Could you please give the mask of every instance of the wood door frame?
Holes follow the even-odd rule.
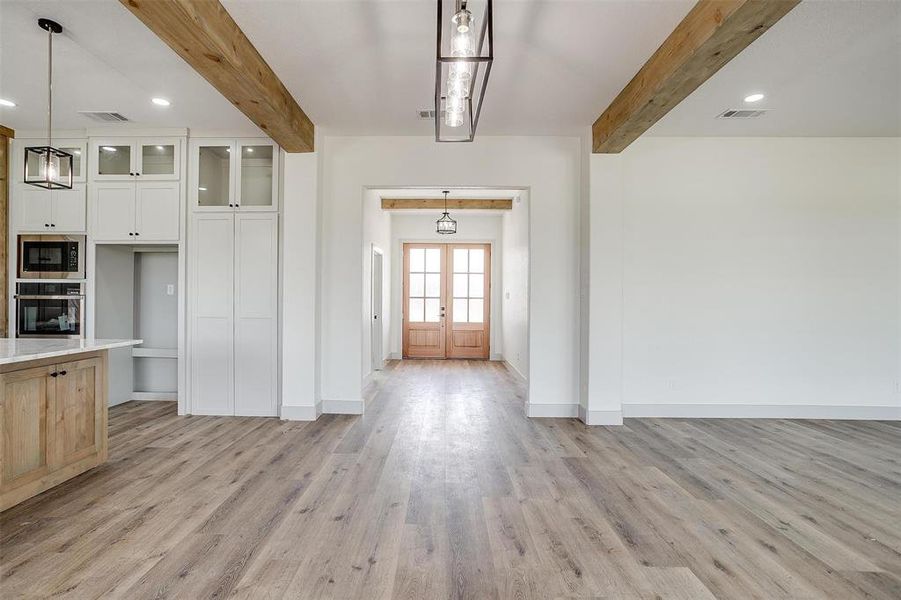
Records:
[[[493,286],[493,248],[497,240],[462,240],[458,242],[444,242],[432,240],[398,239],[400,249],[401,291],[400,295],[401,311],[400,333],[401,337],[401,359],[415,360],[427,357],[410,357],[408,351],[408,316],[409,300],[407,292],[409,284],[409,258],[407,250],[409,246],[424,247],[442,247],[444,252],[442,268],[443,277],[441,282],[442,290],[442,299],[445,303],[445,315],[453,312],[447,303],[453,301],[451,292],[452,274],[449,270],[451,262],[449,247],[477,246],[486,248],[486,283],[484,299],[485,303],[484,311],[485,317],[484,325],[487,343],[484,357],[468,358],[449,358],[453,360],[491,360],[491,318]],[[442,318],[441,322],[443,346],[443,355],[428,358],[438,360],[448,359],[447,352],[448,340],[453,329],[447,326],[447,318]]]

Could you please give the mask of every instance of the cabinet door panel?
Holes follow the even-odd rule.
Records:
[[[51,209],[52,195],[51,191],[20,183],[16,188],[14,200],[16,207],[15,228],[20,231],[37,231],[44,232],[50,230],[49,226],[52,220]]]
[[[177,241],[179,237],[180,209],[178,182],[139,182],[137,186],[136,205],[136,231],[139,235],[138,241]]]
[[[233,155],[236,147],[232,140],[205,140],[201,143],[197,142],[192,143],[189,191],[189,199],[194,211],[231,210],[235,205],[235,184],[236,178]]]
[[[179,152],[180,146],[178,140],[168,139],[148,140],[144,139],[137,146],[138,153],[136,157],[139,162],[136,169],[140,180],[179,180]]]
[[[135,198],[136,190],[134,182],[123,182],[121,183],[105,183],[92,186],[94,199],[92,208],[94,227],[94,237],[99,240],[131,240],[135,231]]]
[[[237,194],[236,205],[243,211],[271,211],[277,209],[277,198],[278,146],[272,142],[260,140],[242,140],[237,143],[237,151],[239,167],[236,171],[237,180],[236,187]]]
[[[54,190],[52,194],[52,213],[51,230],[55,232],[81,232],[86,230],[86,191],[84,185],[76,185],[70,190]]]
[[[234,415],[233,389],[234,343],[234,216],[230,213],[195,215],[192,232],[192,309],[191,394],[192,414]]]
[[[120,139],[94,140],[91,145],[91,161],[92,179],[96,181],[111,180],[132,180],[136,162],[134,155],[135,151],[135,145],[132,141]]]
[[[236,217],[235,291],[235,414],[242,415],[277,416],[277,284],[278,254],[277,215],[241,214]]]
[[[38,478],[49,472],[49,452],[48,441],[52,435],[48,428],[48,408],[54,380],[49,377],[50,368],[40,367],[0,375],[0,425],[2,429],[2,470],[0,474],[0,484],[4,492]]]
[[[51,466],[61,466],[85,458],[101,451],[102,443],[102,413],[106,408],[102,403],[103,398],[102,361],[98,358],[82,360],[56,365],[56,394],[53,409],[55,436],[51,441],[52,455]]]

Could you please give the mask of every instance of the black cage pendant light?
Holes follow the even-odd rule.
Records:
[[[436,231],[440,234],[455,234],[457,231],[457,222],[450,217],[447,208],[447,199],[448,191],[443,191],[444,197],[444,211],[442,217],[436,221],[437,228]]]
[[[52,57],[53,35],[62,32],[62,28],[57,22],[42,18],[38,20],[38,26],[48,32],[48,111],[47,146],[29,147],[25,148],[25,164],[24,183],[47,189],[73,189],[73,155],[52,146]]]
[[[487,83],[493,60],[493,0],[437,0],[437,42],[435,96],[435,136],[437,142],[469,142],[473,141],[478,124]]]

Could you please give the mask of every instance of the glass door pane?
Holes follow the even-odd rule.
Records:
[[[101,176],[128,176],[132,173],[131,150],[131,145],[100,145],[97,149],[97,174]]]
[[[231,147],[226,145],[202,146],[198,148],[199,153],[198,162],[198,186],[197,191],[198,205],[208,207],[226,207],[231,206],[230,191]]]
[[[242,207],[269,207],[273,205],[273,166],[274,154],[272,145],[246,145],[240,144],[240,196],[237,203]]]
[[[177,173],[176,168],[176,150],[174,144],[141,144],[141,167],[140,174],[142,177],[153,176],[170,176],[175,177]]]
[[[82,166],[82,151],[81,147],[69,147],[63,146],[59,149],[70,154],[73,156],[72,165],[72,174],[73,180],[79,180],[83,177]],[[65,170],[61,169],[61,175],[64,179],[68,174]],[[67,164],[64,160],[63,164]]]

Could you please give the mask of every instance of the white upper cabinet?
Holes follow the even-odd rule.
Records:
[[[84,184],[75,184],[71,190],[48,190],[21,183],[15,186],[13,193],[14,215],[14,229],[20,232],[51,232],[68,233],[85,231],[86,221],[86,200]]]
[[[198,139],[191,142],[189,197],[195,211],[276,211],[278,207],[278,145],[266,138],[236,139]]]
[[[107,139],[92,139],[90,147],[91,157],[91,177],[92,181],[155,180],[178,180],[180,176],[180,140],[176,138],[109,138]]]
[[[98,241],[133,241],[138,242],[175,241],[179,240],[180,224],[180,197],[179,182],[105,182],[92,185],[93,238]]]
[[[179,182],[139,182],[136,189],[135,208],[135,235],[139,241],[157,241],[178,240],[179,236],[180,214]]]
[[[90,139],[91,175],[89,185],[91,236],[95,241],[179,242],[183,207],[183,184],[181,180],[182,164],[183,138],[121,137],[117,138],[94,138]]]

